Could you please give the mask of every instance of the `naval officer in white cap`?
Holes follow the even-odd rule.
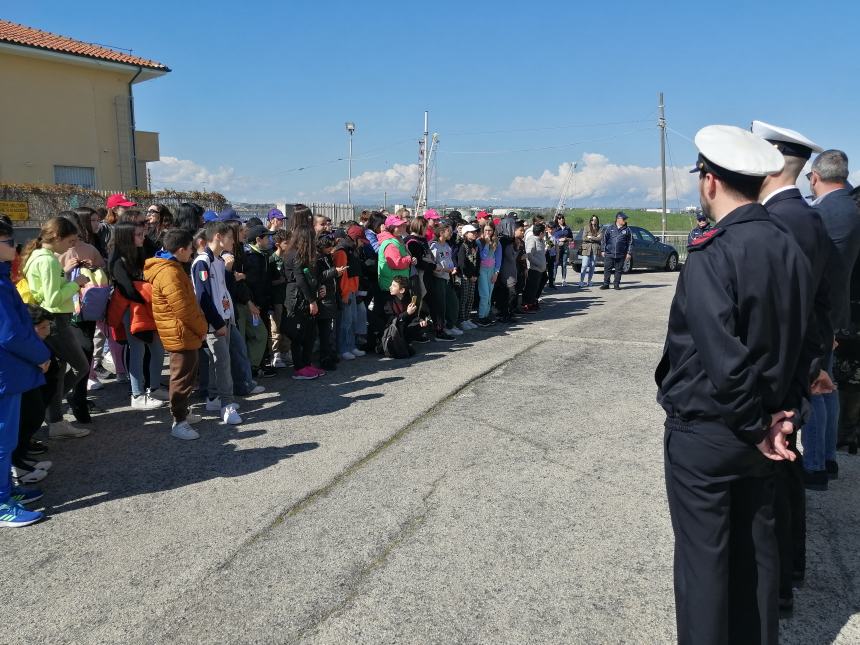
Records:
[[[659,401],[666,413],[664,444],[667,493],[675,540],[674,572],[678,642],[695,645],[778,642],[778,551],[774,529],[773,506],[775,461],[795,459],[786,442],[803,397],[806,374],[798,374],[799,354],[812,304],[812,283],[809,264],[794,239],[777,226],[758,200],[764,178],[783,170],[784,158],[774,146],[746,129],[720,125],[703,128],[694,138],[699,151],[696,168],[703,211],[717,224],[690,246],[671,308],[663,357],[655,372]]]
[[[813,152],[822,152],[821,147],[797,131],[756,120],[752,122],[751,131],[770,142],[785,158],[785,166],[781,172],[767,177],[761,189],[761,201],[778,225],[791,234],[809,260],[815,293],[814,309],[809,321],[800,363],[807,364],[811,391],[816,397],[833,391],[834,387],[829,375],[823,368],[832,347],[834,332],[830,317],[830,276],[838,270],[834,261],[836,253],[819,214],[803,198],[796,185],[796,181]],[[806,508],[805,491],[807,486],[816,489],[827,484],[826,472],[806,477],[801,454],[797,448],[797,434],[793,433],[788,438],[790,448],[798,458],[793,462],[785,461],[777,465],[775,509],[776,531],[780,552],[780,573],[779,606],[781,615],[788,616],[793,610],[793,586],[801,584],[805,576]],[[813,420],[804,426],[804,435],[815,430]]]

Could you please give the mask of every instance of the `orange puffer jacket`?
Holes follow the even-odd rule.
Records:
[[[152,289],[149,283],[141,281],[134,281],[133,285],[145,302],[143,304],[126,299],[116,288],[111,295],[106,314],[106,321],[111,330],[116,341],[123,342],[127,341],[123,320],[126,309],[130,310],[130,330],[133,335],[144,334],[148,332],[156,331],[156,325],[152,313]]]
[[[208,324],[195,296],[191,280],[180,263],[174,259],[154,257],[146,260],[144,267],[144,277],[152,287],[152,310],[159,336],[165,350],[174,352],[200,349],[208,329]]]

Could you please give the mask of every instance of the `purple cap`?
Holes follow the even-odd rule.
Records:
[[[269,220],[277,219],[282,220],[286,219],[284,213],[280,210],[276,208],[272,208],[268,213],[267,218]]]

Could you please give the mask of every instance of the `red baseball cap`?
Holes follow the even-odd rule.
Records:
[[[122,193],[117,193],[109,196],[106,201],[106,208],[110,209],[118,207],[131,207],[136,206],[136,203],[130,200]]]

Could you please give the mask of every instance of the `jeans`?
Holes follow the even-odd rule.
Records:
[[[231,322],[229,326],[229,343],[230,369],[233,386],[233,392],[235,395],[242,396],[248,395],[254,386],[252,371],[245,340],[236,325]]]
[[[147,343],[133,335],[130,330],[130,311],[126,310],[123,316],[123,323],[129,350],[129,358],[127,367],[131,385],[132,395],[136,397],[145,393],[144,376],[144,352],[148,344],[150,349],[149,374],[150,388],[154,390],[159,388],[164,359],[164,351],[157,332],[152,332],[152,343]]]
[[[211,332],[207,333],[205,344],[205,349],[208,360],[208,397],[212,399],[220,397],[222,407],[227,406],[233,400],[233,383],[231,369],[230,335],[234,335],[234,331],[228,323],[227,328],[227,336],[221,337]]]
[[[490,307],[491,295],[493,292],[493,275],[496,271],[496,267],[482,267],[478,275],[478,292],[482,298],[478,302],[478,318],[482,319],[490,317]]]
[[[342,303],[342,307],[340,311],[340,323],[338,328],[337,351],[341,354],[349,352],[357,348],[355,340],[356,332],[357,313],[358,307],[356,301],[356,293],[350,293],[347,300]]]
[[[569,247],[566,245],[557,248],[556,267],[561,269],[562,282],[566,282],[568,266],[568,261]]]
[[[587,256],[580,256],[581,266],[580,283],[586,283],[590,284],[592,281],[595,269],[596,260],[596,256],[594,254]],[[587,274],[587,280],[585,279]]]
[[[617,258],[607,255],[604,259],[604,274],[603,283],[605,286],[609,286],[611,272],[614,270],[614,285],[616,287],[620,285],[625,259],[624,257]]]
[[[840,408],[839,403],[839,391],[826,394],[811,396],[812,412],[810,419],[801,431],[801,439],[804,450],[803,459],[803,466],[807,472],[824,471],[826,466],[825,461],[835,461]],[[827,370],[832,379],[833,357],[832,352],[826,360]]]

